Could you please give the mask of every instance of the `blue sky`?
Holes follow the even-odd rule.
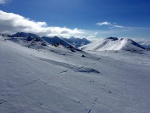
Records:
[[[58,30],[64,29],[59,33],[58,34],[58,35],[65,34],[69,33],[70,34],[65,36],[71,36],[71,33],[72,34],[79,37],[79,36],[84,37],[98,37],[96,38],[102,37],[115,36],[119,37],[142,38],[150,38],[150,21],[149,23],[150,17],[150,1],[148,0],[37,0],[7,0],[5,3],[5,0],[0,0],[1,5],[0,6],[0,10],[6,13],[10,13],[17,14],[25,18],[25,19],[29,19],[29,21],[40,22],[45,22],[46,24],[47,25],[42,25],[42,27],[52,28],[59,28]],[[57,35],[57,33],[52,32],[50,31],[53,35]],[[67,31],[62,31],[65,29],[70,31],[71,32]],[[80,31],[76,33],[76,31]],[[44,34],[43,32],[42,35]]]

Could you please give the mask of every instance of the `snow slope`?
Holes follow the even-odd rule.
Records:
[[[149,113],[150,111],[149,104],[150,106],[150,100],[149,96],[150,92],[149,88],[150,86],[150,69],[150,55],[147,51],[142,54],[127,52],[118,53],[104,52],[97,52],[87,53],[80,51],[76,52],[72,52],[64,48],[58,48],[51,46],[39,49],[38,50],[20,45],[20,43],[9,40],[5,40],[0,36],[0,113]],[[134,58],[135,62],[129,62]],[[84,54],[85,57],[80,57]]]
[[[114,37],[109,37],[111,38],[107,38],[99,41],[96,41],[92,43],[81,47],[82,50],[100,51],[111,50],[130,50],[128,51],[132,50],[130,51],[135,50],[144,50],[144,47],[141,46],[132,40],[131,39],[127,39],[123,38],[119,39]]]
[[[74,46],[72,45],[60,38],[56,36],[52,37],[43,37],[45,36],[41,37],[41,38],[49,43],[49,44],[54,45],[57,43],[58,43],[63,46],[65,47]]]
[[[56,36],[52,37],[47,37],[43,36],[42,38],[41,36],[41,39],[54,46],[61,46],[66,48],[72,51],[72,52],[79,51],[81,51],[75,47],[73,46],[75,45],[73,45],[61,38]]]

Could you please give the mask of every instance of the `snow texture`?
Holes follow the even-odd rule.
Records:
[[[149,99],[150,92],[149,88],[150,86],[150,51],[142,51],[138,53],[126,51],[97,51],[81,52],[83,51],[71,52],[70,50],[60,47],[35,45],[31,48],[23,45],[28,45],[29,41],[23,41],[18,38],[17,41],[11,40],[7,37],[0,37],[0,113],[150,113],[150,97]],[[123,41],[119,41],[113,48],[112,45],[113,42],[107,42],[111,45],[110,49],[117,48],[117,50],[121,48],[120,44],[121,45],[125,45],[128,40],[123,39]]]

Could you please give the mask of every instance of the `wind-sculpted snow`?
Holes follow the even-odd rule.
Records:
[[[50,63],[56,65],[60,66],[65,67],[72,70],[76,72],[80,72],[91,73],[100,73],[100,72],[92,68],[88,68],[84,66],[79,66],[71,64],[68,64],[64,62],[61,62],[48,59],[39,57],[36,57],[40,60],[45,61]]]

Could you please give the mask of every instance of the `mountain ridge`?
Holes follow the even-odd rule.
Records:
[[[18,32],[12,35],[5,34],[3,35],[2,33],[2,36],[15,37],[22,37],[26,38],[27,41],[39,41],[39,40],[45,43],[46,44],[41,43],[44,45],[49,44],[53,46],[58,46],[60,45],[66,48],[73,48],[77,50],[81,49],[84,50],[104,51],[107,50],[118,50],[135,51],[144,50],[148,50],[150,49],[150,45],[148,41],[146,42],[139,42],[141,43],[136,42],[131,39],[124,38],[110,37],[96,41],[93,42],[85,38],[77,38],[73,37],[67,38],[55,36],[39,36],[35,34],[32,33]]]
[[[80,47],[81,50],[99,51],[112,50],[119,50],[134,51],[145,50],[145,48],[136,42],[130,39],[126,38],[121,38],[119,39],[115,37],[110,37],[105,39],[97,41],[96,41],[87,45]]]

